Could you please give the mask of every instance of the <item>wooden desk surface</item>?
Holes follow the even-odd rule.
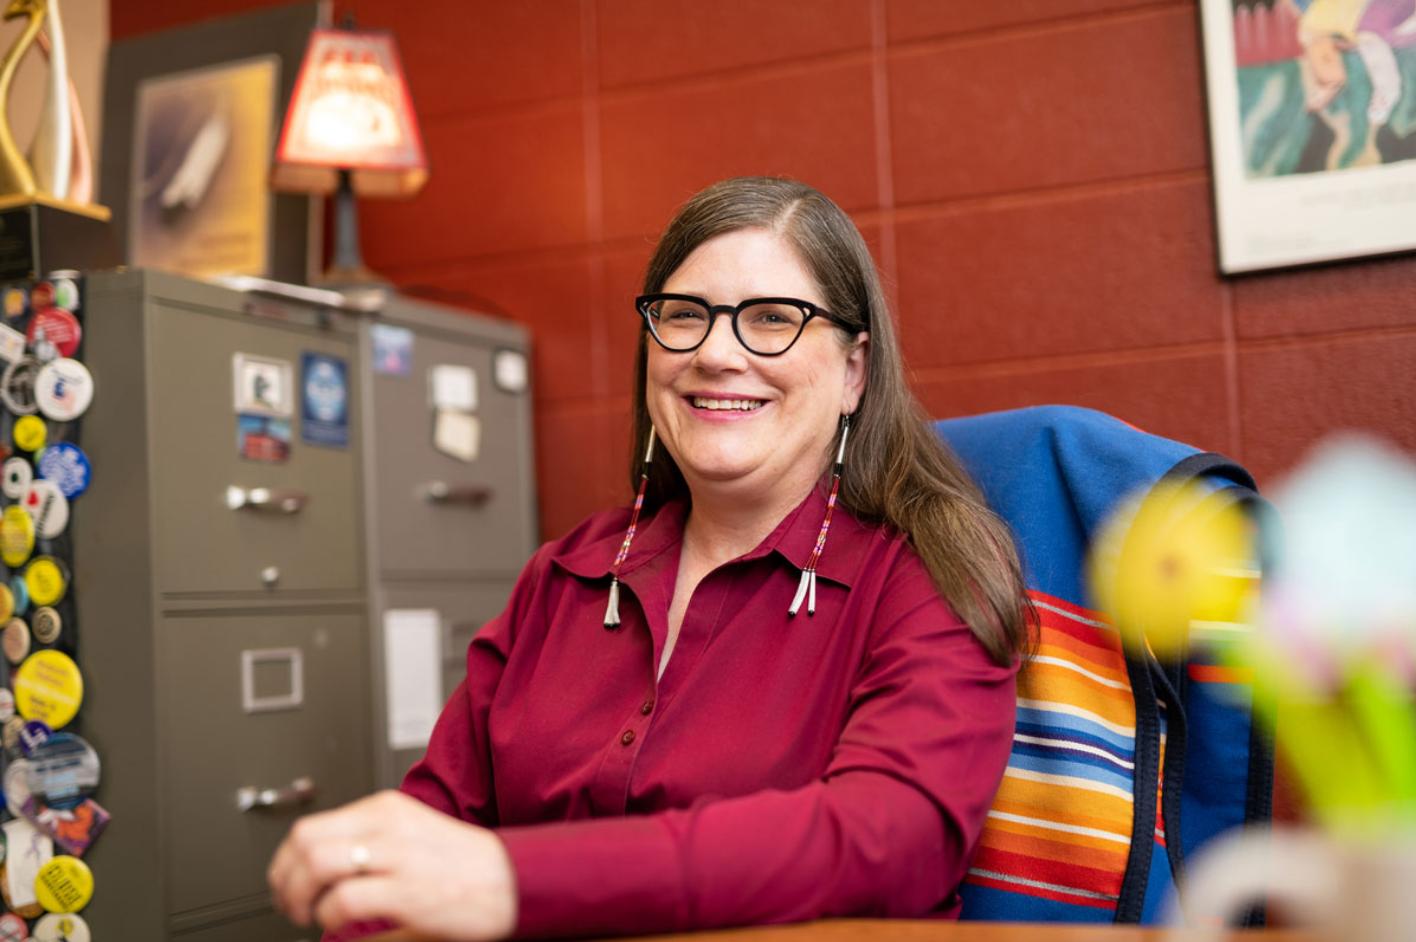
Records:
[[[637,942],[841,942],[1178,942],[1188,936],[1165,928],[1113,925],[1042,924],[979,922],[953,922],[941,920],[889,920],[837,919],[778,926],[754,927],[694,933],[635,937]],[[1227,938],[1232,942],[1320,942],[1319,936],[1305,931],[1268,929],[1231,932]],[[428,942],[402,932],[394,932],[371,938],[366,942]]]

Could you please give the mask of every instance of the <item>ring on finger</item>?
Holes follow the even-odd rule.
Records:
[[[369,872],[372,860],[372,854],[366,844],[354,844],[349,853],[349,865],[355,875],[362,876]]]

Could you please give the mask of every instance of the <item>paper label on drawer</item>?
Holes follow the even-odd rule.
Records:
[[[242,414],[238,416],[237,433],[237,449],[241,457],[248,460],[282,464],[290,458],[291,424],[289,420],[258,414]]]
[[[473,368],[461,365],[444,364],[431,367],[429,371],[430,403],[434,409],[471,412],[476,410],[478,402],[476,374]]]
[[[293,412],[292,367],[289,361],[237,353],[233,355],[234,410],[239,413],[255,413],[289,418]]]
[[[437,450],[465,462],[474,462],[480,454],[480,421],[477,416],[451,410],[440,410],[435,414],[434,429],[434,445]]]
[[[374,324],[369,327],[372,350],[372,362],[374,371],[381,374],[405,376],[410,374],[412,367],[413,333],[410,329],[384,324]]]
[[[347,448],[349,438],[347,365],[343,359],[327,355],[307,352],[302,354],[302,439],[307,443],[329,447]]]
[[[429,609],[392,609],[385,612],[383,619],[385,666],[385,687],[389,746],[393,749],[421,748],[426,746],[443,703],[441,676],[442,646],[442,629],[439,612]]]

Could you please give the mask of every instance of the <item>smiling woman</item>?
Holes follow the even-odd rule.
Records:
[[[503,612],[469,646],[467,677],[446,706],[424,757],[397,792],[301,821],[271,863],[271,884],[284,911],[350,938],[392,924],[456,939],[683,930],[836,915],[955,916],[960,882],[1011,749],[1015,677],[1029,622],[1010,536],[921,418],[906,387],[892,324],[866,247],[849,219],[821,193],[794,181],[748,177],[717,184],[690,200],[667,229],[645,279],[635,415],[635,507],[597,514],[535,554]]]

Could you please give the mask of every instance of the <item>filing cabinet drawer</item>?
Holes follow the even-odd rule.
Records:
[[[373,374],[374,419],[376,501],[382,572],[517,573],[525,560],[522,548],[532,542],[531,476],[521,464],[521,443],[527,424],[528,397],[500,391],[492,381],[494,350],[475,341],[446,339],[448,335],[418,334],[413,343],[410,375]],[[480,449],[470,463],[434,448],[435,413],[431,403],[429,370],[438,365],[466,366],[473,371],[477,388],[475,417],[480,426]]]
[[[206,613],[165,618],[161,625],[160,658],[169,668],[162,673],[166,764],[169,906],[176,913],[266,892],[265,871],[274,850],[297,815],[342,804],[370,791],[366,695],[366,626],[362,613],[270,614]],[[255,797],[277,803],[238,811],[238,792],[253,788]],[[313,798],[299,798],[301,779],[310,781]]]
[[[158,587],[164,592],[301,591],[357,591],[362,584],[357,461],[357,402],[352,338],[251,318],[230,317],[158,304],[150,313],[153,499],[163,510],[155,519]],[[238,452],[232,355],[239,353],[290,363],[291,440],[288,459],[275,463],[243,459]],[[349,446],[323,447],[302,442],[300,408],[301,354],[308,351],[340,357],[348,363]],[[265,488],[278,499],[277,506],[231,508],[228,488]]]

